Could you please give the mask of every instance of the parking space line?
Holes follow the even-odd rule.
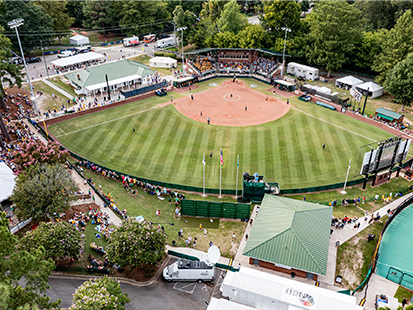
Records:
[[[180,291],[190,294],[193,294],[197,285],[197,283],[191,283],[183,286],[179,288],[180,287],[176,287],[178,283],[179,282],[176,282],[173,288]],[[193,285],[193,287],[192,291],[184,290],[184,288],[191,287],[189,286]]]

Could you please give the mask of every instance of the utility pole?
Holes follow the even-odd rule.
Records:
[[[283,59],[282,66],[281,79],[285,78],[284,77],[285,65],[285,52],[286,44],[287,32],[291,32],[291,29],[284,27],[280,28],[285,31],[285,36],[283,52]]]
[[[183,31],[187,29],[187,27],[181,27],[177,29],[177,31],[181,31],[181,37],[182,51],[181,53],[182,57],[183,73],[183,77],[185,77],[185,72],[184,55],[184,46],[183,35]]]
[[[44,62],[47,75],[48,79],[50,79],[48,70],[46,61],[44,53],[44,49],[42,44],[41,42],[41,46],[43,58]]]

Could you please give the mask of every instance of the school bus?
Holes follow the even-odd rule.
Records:
[[[156,36],[154,34],[150,34],[145,36],[144,36],[143,40],[145,44],[146,43],[155,42],[156,40]]]

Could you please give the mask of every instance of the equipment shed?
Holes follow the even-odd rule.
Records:
[[[249,262],[251,264],[304,278],[310,278],[317,281],[317,275],[326,275],[330,235],[332,212],[332,207],[266,194],[262,202],[258,216],[255,221],[244,250],[243,255],[250,257]]]
[[[81,46],[79,45],[89,44],[89,38],[85,36],[80,35],[76,35],[74,36],[69,38],[70,44],[70,45],[74,45]]]
[[[398,124],[402,123],[404,118],[404,115],[398,113],[384,108],[378,108],[375,112],[375,117],[378,118],[384,119],[384,120],[392,122],[392,123],[395,122]]]

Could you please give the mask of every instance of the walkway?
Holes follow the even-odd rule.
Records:
[[[192,248],[186,247],[174,247],[167,245],[166,246],[167,250],[178,252],[182,254],[193,256],[198,258],[203,261],[207,261],[208,257],[207,253],[202,251],[196,250]],[[221,256],[218,262],[222,264],[228,265],[231,259],[224,257]]]
[[[49,81],[45,78],[44,78],[40,80],[57,91],[64,96],[71,100],[73,99],[73,95],[70,94],[53,83]]]

